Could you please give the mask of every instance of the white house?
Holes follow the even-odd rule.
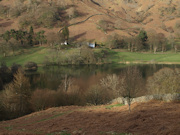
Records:
[[[88,46],[92,48],[95,48],[96,47],[96,43],[88,43]]]
[[[61,45],[68,45],[67,41],[63,42],[65,43],[61,43]]]

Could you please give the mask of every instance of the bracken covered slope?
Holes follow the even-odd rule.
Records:
[[[118,133],[130,133],[140,135],[180,135],[180,102],[173,102],[169,103],[158,101],[150,101],[152,102],[144,103],[132,104],[132,112],[129,113],[128,106],[115,106],[111,108],[108,105],[98,106],[80,107],[74,106],[54,108],[51,108],[44,111],[37,112],[14,120],[0,122],[0,135],[33,135],[37,134],[44,135],[52,135],[59,134],[64,131],[77,135],[106,135]]]
[[[105,41],[108,35],[116,33],[122,36],[132,36],[137,35],[140,30],[144,29],[147,31],[154,29],[159,33],[162,33],[168,36],[176,31],[176,25],[178,21],[180,21],[180,0],[60,0],[66,7],[73,5],[80,15],[80,16],[65,20],[66,24],[73,24],[77,22],[81,22],[92,15],[99,14],[102,15],[97,15],[90,18],[86,21],[73,26],[69,27],[70,31],[70,36],[77,40],[88,39],[88,40]],[[18,26],[18,21],[19,17],[15,19],[13,18],[1,18],[0,21],[1,29],[3,28],[4,31],[14,28],[14,29],[18,29],[19,25]],[[105,32],[100,29],[99,22],[100,20],[104,20],[107,24],[107,32]],[[1,0],[0,4],[4,6],[9,6],[13,5],[13,2],[9,0]],[[43,29],[47,32],[53,31],[57,32],[63,27],[55,27],[50,29],[42,28],[37,29]],[[48,0],[49,3],[55,3],[60,2],[57,0]],[[68,8],[64,9],[65,15],[68,11]],[[43,2],[47,2],[47,0],[42,0]]]

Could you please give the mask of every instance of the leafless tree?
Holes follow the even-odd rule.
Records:
[[[155,55],[160,45],[159,44],[158,35],[154,29],[149,29],[151,30],[148,30],[147,34],[148,32],[148,43],[150,46],[150,51],[152,51],[152,49]]]
[[[121,95],[127,99],[127,102],[129,107],[129,111],[131,111],[131,106],[132,98],[136,97],[140,92],[142,92],[143,81],[142,76],[139,70],[135,67],[130,67],[125,71],[124,72],[120,77],[120,88],[119,86],[121,94]]]
[[[178,69],[173,70],[173,69],[168,68],[164,68],[155,73],[154,74],[152,77],[148,78],[147,85],[147,87],[149,94],[160,94],[175,93],[180,92],[179,89],[180,91],[180,82],[179,84],[180,76],[180,70]]]
[[[120,84],[119,80],[120,80],[119,76],[118,76],[115,74],[111,75],[108,75],[104,78],[100,80],[100,83],[103,88],[106,89],[112,93],[113,93],[113,97],[119,97],[120,96],[119,85]]]

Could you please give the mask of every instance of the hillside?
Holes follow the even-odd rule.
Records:
[[[124,133],[129,133],[143,135],[161,134],[163,135],[167,134],[174,135],[179,135],[180,131],[179,127],[180,125],[180,118],[179,120],[180,112],[180,106],[179,102],[172,102],[170,103],[158,101],[153,101],[146,103],[136,103],[132,104],[132,111],[130,114],[128,111],[128,106],[110,105],[97,106],[79,107],[75,106],[63,107],[51,108],[44,111],[36,112],[26,116],[13,120],[0,122],[0,135],[33,135],[37,134],[42,135],[63,135],[63,131],[70,134],[79,135],[114,135]]]
[[[18,29],[22,28],[22,20],[26,20],[26,22],[23,21],[23,29],[29,29],[29,25],[35,25],[37,30],[42,29],[46,31],[46,34],[50,32],[58,32],[64,25],[68,25],[83,21],[84,20],[93,15],[97,15],[90,18],[86,21],[82,23],[75,25],[69,27],[70,31],[70,37],[74,40],[81,40],[85,39],[98,41],[102,42],[106,39],[108,35],[113,35],[111,34],[116,33],[122,36],[130,36],[137,35],[141,29],[148,31],[154,29],[159,33],[163,33],[167,37],[171,34],[175,33],[177,29],[175,28],[179,25],[180,17],[180,5],[179,0],[120,0],[60,0],[41,0],[41,2],[35,0],[35,1],[29,0],[31,1],[21,0],[12,2],[8,0],[2,0],[0,3],[1,7],[1,11],[0,24],[1,28],[0,32],[2,33],[7,30],[14,29]],[[59,18],[57,22],[52,25],[51,28],[47,28],[47,24],[37,26],[33,21],[39,17],[38,15],[42,10],[41,8],[49,7],[46,9],[49,11],[51,10],[51,6],[62,7],[58,13],[57,17]],[[44,16],[46,17],[51,16],[49,20],[53,18],[50,14]],[[104,23],[100,24],[103,20]],[[101,29],[105,29],[106,33],[105,31]],[[42,7],[42,3],[44,4]]]

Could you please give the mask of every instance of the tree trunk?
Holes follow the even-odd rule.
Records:
[[[177,46],[176,45],[174,46],[175,52],[176,54],[177,52]]]
[[[157,48],[158,47],[154,47],[154,54],[156,54]]]
[[[131,107],[130,106],[132,105],[128,104],[129,108],[129,112],[131,112]]]

